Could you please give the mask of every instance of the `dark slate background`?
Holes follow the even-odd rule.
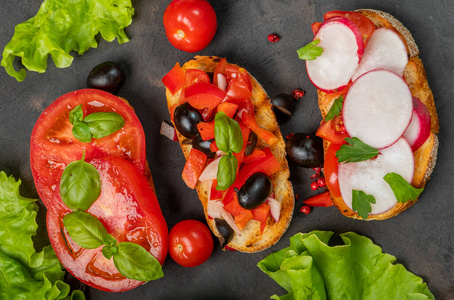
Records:
[[[396,256],[398,262],[425,280],[437,299],[454,299],[454,271],[453,248],[454,211],[452,207],[454,174],[452,153],[454,132],[452,114],[454,110],[452,98],[454,94],[453,52],[454,2],[447,0],[353,1],[279,0],[257,1],[210,0],[218,16],[218,32],[209,47],[195,54],[226,56],[230,62],[241,65],[257,78],[271,96],[281,92],[290,92],[298,86],[308,92],[298,105],[297,112],[290,122],[281,127],[284,136],[291,132],[314,132],[321,119],[316,102],[316,90],[310,83],[305,73],[305,64],[296,56],[296,49],[308,43],[312,38],[310,24],[321,20],[325,11],[371,8],[389,12],[410,29],[418,45],[435,98],[440,120],[440,145],[436,168],[417,204],[395,218],[383,221],[366,222],[349,219],[341,215],[335,207],[314,209],[308,216],[298,212],[302,202],[297,200],[293,221],[280,243],[267,250],[253,255],[227,251],[223,253],[218,244],[206,264],[193,268],[180,267],[168,256],[164,268],[165,277],[125,293],[115,294],[103,292],[82,286],[88,299],[269,299],[270,295],[286,293],[275,282],[256,267],[256,263],[272,252],[288,246],[290,237],[298,232],[307,232],[315,229],[341,232],[352,231],[368,236],[386,252]],[[174,49],[166,39],[162,22],[163,11],[170,1],[154,1],[134,0],[135,14],[127,33],[132,41],[122,45],[101,41],[97,49],[91,49],[82,56],[76,55],[71,68],[57,69],[50,60],[47,71],[42,74],[29,72],[24,82],[20,83],[0,69],[0,169],[22,180],[22,194],[37,198],[29,165],[29,139],[34,124],[41,112],[60,95],[84,87],[87,74],[98,63],[110,60],[120,63],[127,73],[127,80],[119,94],[130,101],[143,125],[147,139],[147,153],[163,214],[170,228],[179,221],[190,218],[203,221],[203,213],[195,192],[185,187],[181,177],[184,159],[178,145],[159,135],[161,120],[169,121],[164,88],[160,80],[177,61],[183,63],[194,55]],[[0,49],[4,47],[13,35],[15,25],[35,15],[41,2],[36,0],[0,0]],[[295,191],[303,199],[313,194],[309,189],[311,171],[291,166],[291,177]],[[45,234],[45,208],[40,204],[38,236],[35,240],[38,248],[48,243]],[[277,44],[270,43],[267,38],[268,33],[277,33],[282,38]],[[73,285],[79,289],[79,282],[72,279]]]

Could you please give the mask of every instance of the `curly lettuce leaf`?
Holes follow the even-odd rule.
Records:
[[[26,76],[26,70],[22,68],[19,72],[14,69],[13,63],[16,57],[21,57],[23,66],[29,70],[43,73],[46,69],[49,54],[58,68],[63,68],[71,65],[73,58],[69,53],[76,50],[79,56],[90,48],[97,48],[97,42],[95,37],[99,32],[105,40],[110,42],[117,38],[120,44],[129,41],[123,29],[131,24],[134,11],[130,0],[45,0],[36,15],[23,23],[19,24],[15,27],[15,32],[11,40],[4,49],[1,64],[6,70],[9,75],[14,77],[19,81],[23,81]]]
[[[51,246],[46,246],[40,252],[36,252],[31,237],[36,234],[37,227],[36,218],[38,207],[34,199],[23,198],[19,193],[19,188],[21,181],[17,181],[12,177],[7,177],[4,172],[0,172],[0,295],[0,299],[10,300],[23,299],[86,299],[81,291],[75,291],[71,296],[69,285],[63,282],[64,272]]]
[[[258,263],[259,268],[271,277],[289,293],[283,296],[274,295],[270,298],[283,300],[294,299],[390,299],[434,299],[433,295],[421,278],[408,271],[400,264],[395,264],[396,257],[382,252],[382,249],[366,237],[351,232],[340,234],[345,245],[333,246],[327,245],[333,232],[314,231],[307,234],[298,234],[291,238],[290,246],[270,255]]]

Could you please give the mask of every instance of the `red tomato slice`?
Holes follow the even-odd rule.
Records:
[[[326,185],[330,192],[334,197],[341,197],[341,194],[338,179],[338,158],[334,155],[340,148],[342,144],[335,144],[331,143],[327,149],[324,159],[324,173]]]
[[[53,199],[53,193],[58,188],[62,172],[68,163],[76,160],[80,160],[84,151],[86,160],[99,157],[110,156],[122,157],[132,162],[141,173],[145,172],[146,157],[144,132],[139,120],[130,106],[116,96],[103,91],[92,89],[85,89],[66,94],[54,101],[41,115],[34,126],[31,137],[30,162],[36,188],[41,199],[47,207]],[[122,129],[106,137],[99,139],[93,139],[91,143],[84,143],[77,140],[72,133],[72,125],[69,121],[69,114],[72,109],[81,104],[85,116],[95,112],[117,112],[124,118],[125,123]]]
[[[230,81],[227,88],[227,92],[225,101],[228,101],[234,103],[239,103],[246,99],[250,98],[252,94],[252,93],[247,84],[241,77],[240,78],[236,78],[231,80]]]
[[[332,120],[326,121],[322,120],[322,121],[315,135],[335,144],[345,144],[346,142],[344,139],[349,136],[347,132],[341,132],[337,130],[336,129],[336,125],[334,122],[335,119],[330,119]]]
[[[217,65],[213,76],[213,84],[217,86],[218,86],[218,81],[217,74],[224,74],[225,72],[225,70],[228,64],[226,58],[222,58]]]
[[[185,73],[185,78],[186,86],[188,86],[201,82],[210,83],[210,79],[208,75],[203,71],[198,69],[187,69]]]
[[[207,109],[212,110],[225,98],[226,94],[225,92],[213,84],[204,82],[200,82],[185,88],[185,95],[187,100],[191,106],[197,109]]]
[[[368,18],[359,13],[355,12],[345,11],[331,11],[324,14],[324,20],[326,20],[337,16],[344,17],[355,23],[362,35],[364,43],[366,46],[368,40],[374,31],[375,30],[375,26],[373,22]]]
[[[246,85],[251,92],[252,90],[252,85],[247,72],[245,69],[236,67],[237,66],[229,65],[225,67],[224,75],[226,76],[227,81],[228,85],[232,79],[236,79],[239,78],[243,79],[246,84]]]
[[[166,257],[168,246],[168,230],[155,195],[151,189],[142,173],[137,170],[133,164],[126,160],[114,157],[96,159],[89,161],[99,171],[101,179],[101,195],[90,208],[87,212],[98,218],[106,228],[108,232],[116,238],[118,242],[131,242],[138,243],[150,252],[162,265]],[[47,227],[50,241],[55,252],[65,268],[78,279],[86,284],[101,290],[113,292],[119,292],[129,290],[142,284],[143,282],[126,278],[120,274],[114,265],[113,260],[106,259],[101,253],[102,247],[95,249],[85,249],[78,246],[71,238],[64,227],[62,219],[70,211],[62,202],[58,192],[56,192],[54,204],[49,206],[47,214]]]

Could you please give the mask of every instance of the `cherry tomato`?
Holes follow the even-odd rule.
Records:
[[[185,267],[195,267],[205,262],[210,256],[214,247],[214,244],[211,233],[207,226],[200,222],[195,220],[185,220],[176,224],[171,230],[169,234],[169,253],[175,262]]]
[[[210,83],[210,79],[208,75],[203,71],[198,69],[187,69],[185,73],[185,80],[186,86],[188,86],[193,85],[193,84],[202,82],[205,83]]]
[[[98,218],[106,228],[108,233],[114,236],[118,242],[133,242],[141,245],[153,255],[162,265],[166,257],[168,246],[168,230],[155,195],[142,173],[129,161],[117,157],[101,158],[87,161],[95,166],[101,176],[101,194],[87,212]],[[114,265],[113,260],[109,260],[101,254],[102,247],[95,249],[83,249],[73,241],[64,227],[62,219],[70,210],[62,203],[58,191],[54,195],[55,199],[52,205],[48,207],[47,218],[47,226],[49,238],[56,255],[69,272],[84,283],[101,290],[115,292],[125,291],[140,286],[143,282],[126,278],[120,274]]]
[[[324,161],[324,171],[325,181],[326,185],[330,192],[334,197],[341,197],[341,194],[339,186],[338,177],[338,159],[334,154],[341,148],[341,144],[330,143],[325,154]]]
[[[169,41],[175,48],[188,52],[194,52],[199,51],[207,47],[214,37],[217,27],[217,23],[215,11],[209,3],[205,0],[174,0],[169,4],[164,13],[163,21],[167,37]]]
[[[58,187],[63,170],[70,162],[81,159],[84,151],[86,160],[99,157],[103,157],[107,155],[121,157],[131,161],[140,172],[144,173],[146,161],[145,138],[141,124],[131,107],[119,98],[109,93],[93,89],[83,89],[63,95],[53,102],[39,117],[33,129],[30,142],[30,156],[31,168],[36,188],[41,199],[46,206],[52,201],[54,192]],[[100,139],[93,139],[91,143],[82,143],[72,135],[72,125],[69,120],[69,114],[72,109],[81,104],[84,116],[96,112],[118,112],[126,122],[121,130]]]

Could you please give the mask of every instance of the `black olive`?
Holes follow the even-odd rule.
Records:
[[[202,152],[207,155],[208,158],[214,158],[215,154],[215,152],[212,152],[210,148],[211,143],[215,140],[214,139],[205,141],[202,139],[200,135],[199,135],[192,140],[192,147]]]
[[[199,111],[191,106],[188,102],[179,105],[175,110],[174,115],[174,122],[177,130],[184,136],[191,139],[195,138],[199,133],[197,126],[198,123],[204,121]]]
[[[221,236],[219,238],[220,243],[222,248],[224,248],[231,240],[233,238],[234,232],[232,228],[229,225],[224,219],[215,218],[215,224],[217,229]]]
[[[308,168],[320,167],[323,163],[324,160],[323,145],[322,139],[313,135],[304,133],[297,133],[292,136],[287,140],[286,145],[286,149],[289,159],[295,163],[299,166],[303,167]]]
[[[109,61],[99,64],[92,69],[87,78],[86,83],[89,88],[94,88],[106,91],[110,93],[115,94],[118,92],[125,80],[125,75],[122,69],[114,62]]]
[[[279,122],[283,123],[288,121],[293,114],[296,108],[296,101],[291,95],[283,93],[280,93],[272,98],[270,102],[273,106],[273,111],[275,114]]]
[[[248,143],[245,150],[245,156],[247,156],[251,154],[255,148],[257,143],[257,137],[256,133],[255,133],[251,131],[248,141]]]
[[[251,210],[259,206],[267,200],[271,192],[272,188],[272,184],[270,180],[266,174],[258,172],[250,176],[246,181],[239,191],[237,192],[239,205],[246,209]]]

